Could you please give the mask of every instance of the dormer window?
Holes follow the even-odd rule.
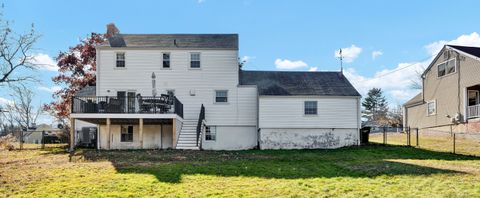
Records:
[[[449,74],[457,72],[456,71],[456,59],[451,59],[437,65],[438,71],[438,77],[441,77]]]
[[[125,53],[121,52],[117,52],[116,55],[116,67],[120,68],[124,68],[125,66]]]
[[[191,66],[189,67],[194,68],[200,68],[200,53],[193,53],[189,54],[192,56],[190,58]]]

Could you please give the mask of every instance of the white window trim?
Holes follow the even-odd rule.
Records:
[[[306,100],[304,101],[303,102],[303,115],[306,116],[318,116],[318,101],[316,100]],[[316,102],[317,105],[316,110],[316,114],[306,114],[305,109],[306,106],[306,102]]]
[[[449,76],[454,74],[457,73],[457,62],[456,58],[451,58],[436,65],[437,69],[437,75],[436,73],[437,78],[441,78]],[[454,60],[454,65],[455,71],[449,74],[447,74],[447,66],[445,69],[445,75],[442,76],[438,76],[439,66],[440,65],[450,61],[453,60]]]
[[[115,52],[114,59],[114,69],[117,70],[125,70],[127,67],[126,54],[128,54],[124,51],[115,51],[114,54]],[[117,67],[117,54],[119,53],[123,53],[124,55],[124,67]]]
[[[126,125],[120,125],[120,140],[119,142],[124,144],[133,143],[135,142],[135,126],[133,125],[128,124]],[[122,141],[121,136],[122,138],[122,126],[125,126],[127,130],[127,135],[128,133],[128,129],[131,125],[132,127],[132,141]]]
[[[161,52],[161,67],[159,67],[163,70],[171,70],[172,68],[172,53],[170,52]],[[166,53],[170,54],[170,58],[169,63],[170,61],[170,67],[167,68],[163,66],[163,60],[164,62],[163,56],[164,54],[168,54]]]
[[[191,70],[201,70],[202,68],[202,56],[201,52],[190,52],[189,55],[189,60],[188,64],[189,64],[188,68]],[[191,65],[192,58],[192,54],[199,54],[199,56],[200,66],[197,68],[192,68]]]
[[[427,101],[426,112],[428,118],[428,116],[432,116],[436,115],[437,111],[436,111],[437,109],[436,100],[429,100],[431,101]],[[429,112],[429,105],[430,103],[434,103],[434,111],[431,115]]]
[[[227,89],[217,89],[219,90],[214,90],[214,94],[213,94],[214,96],[214,100],[213,98],[214,104],[229,104],[230,99],[229,98],[229,90]],[[218,102],[216,101],[216,97],[217,91],[226,91],[226,94],[227,102]]]

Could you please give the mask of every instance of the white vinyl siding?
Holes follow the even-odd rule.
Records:
[[[98,96],[115,96],[117,91],[122,90],[135,90],[137,94],[144,96],[152,96],[152,72],[155,72],[156,78],[156,88],[158,94],[165,94],[169,90],[175,90],[175,94],[184,105],[184,119],[198,119],[201,104],[205,104],[207,121],[213,125],[240,125],[255,126],[257,122],[257,95],[256,88],[252,86],[238,86],[238,52],[234,50],[201,50],[202,70],[190,70],[190,51],[184,50],[170,50],[171,69],[164,69],[158,65],[162,62],[162,50],[128,50],[128,69],[122,70],[115,69],[115,51],[108,49],[98,49],[97,83],[96,87]],[[215,105],[215,90],[228,90],[228,99],[229,105]],[[191,96],[189,92],[193,90],[195,95]]]
[[[259,127],[262,128],[357,128],[359,120],[358,111],[359,107],[357,102],[357,98],[343,97],[315,97],[285,96],[260,96],[259,103]],[[322,108],[317,109],[318,116],[305,116],[304,111],[304,101],[317,101],[317,105]]]

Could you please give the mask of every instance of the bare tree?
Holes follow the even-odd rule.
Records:
[[[34,43],[38,40],[39,36],[35,32],[33,24],[28,32],[24,33],[17,33],[13,31],[10,27],[9,21],[3,20],[3,15],[0,11],[0,86],[11,83],[31,80],[35,79],[30,75],[26,74],[25,70],[35,70],[36,68],[34,57],[32,52]]]
[[[414,78],[413,79],[412,78],[409,86],[412,90],[413,89],[417,90],[422,89],[423,85],[423,81],[422,77],[423,71],[424,69],[420,70],[416,70],[415,73],[416,73]]]
[[[39,107],[35,108],[33,102],[34,92],[33,92],[23,84],[19,84],[21,85],[11,86],[12,91],[11,95],[13,102],[7,105],[8,114],[9,114],[12,124],[17,125],[22,128],[25,129],[31,126],[34,122],[35,124],[38,117],[42,113],[42,108]]]

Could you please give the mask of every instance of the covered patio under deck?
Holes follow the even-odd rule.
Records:
[[[75,137],[74,132],[76,119],[98,125],[97,142],[97,149],[103,149],[107,150],[112,149],[160,149],[175,148],[180,127],[182,122],[182,118],[175,114],[109,114],[85,113],[75,114],[71,114],[71,142],[75,142]],[[75,145],[71,144],[71,150],[73,150]]]

